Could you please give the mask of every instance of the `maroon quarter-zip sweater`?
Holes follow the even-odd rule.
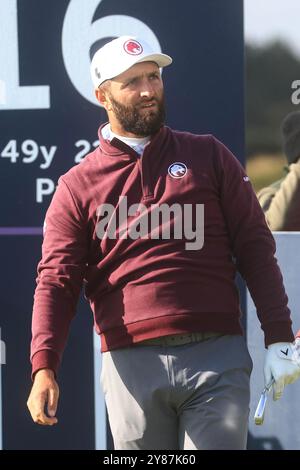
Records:
[[[142,340],[177,333],[211,331],[227,334],[241,334],[239,298],[234,280],[237,268],[246,281],[255,303],[267,345],[279,341],[293,341],[289,309],[280,271],[275,258],[275,243],[250,183],[241,165],[226,147],[212,136],[177,132],[163,126],[146,146],[141,158],[129,147],[114,137],[111,142],[104,140],[99,132],[100,146],[79,164],[62,176],[46,215],[46,226],[38,274],[33,313],[33,334],[31,355],[34,372],[45,367],[57,370],[66,341],[70,322],[74,314],[81,287],[85,284],[85,294],[93,311],[96,331],[101,335],[102,351],[125,347]],[[114,237],[99,238],[97,229],[104,215],[99,208],[108,203],[118,213],[121,196],[127,198],[127,206],[143,203],[150,215],[154,204],[204,205],[204,244],[200,250],[186,250],[186,238],[162,239],[144,236],[134,239],[120,235],[120,227],[109,224]],[[127,217],[128,226],[139,215],[138,211]],[[170,170],[173,163],[179,163],[179,172]]]

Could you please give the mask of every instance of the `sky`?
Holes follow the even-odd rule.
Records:
[[[245,35],[246,41],[262,44],[274,38],[278,38],[286,40],[296,54],[300,57],[300,0],[244,0],[244,15]]]

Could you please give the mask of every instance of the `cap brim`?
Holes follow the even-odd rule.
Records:
[[[170,65],[172,62],[172,58],[169,56],[165,54],[159,53],[155,53],[157,54],[150,54],[145,56],[141,59],[136,61],[135,63],[139,63],[148,61],[152,61],[156,63],[160,67],[164,67]]]

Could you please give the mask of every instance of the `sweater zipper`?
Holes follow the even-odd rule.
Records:
[[[147,155],[145,155],[147,152],[147,148],[145,148],[144,152],[138,160],[139,169],[141,176],[142,191],[143,195],[143,200],[149,200],[154,198],[153,189],[151,180],[151,176],[149,164],[149,160]]]

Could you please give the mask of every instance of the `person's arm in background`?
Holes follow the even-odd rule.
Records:
[[[27,404],[33,420],[38,423],[51,425],[57,422],[55,416],[59,392],[58,386],[55,378],[67,340],[70,324],[75,312],[78,299],[81,289],[87,261],[88,243],[87,226],[81,211],[65,181],[61,178],[46,215],[44,239],[42,250],[42,258],[38,266],[38,275],[33,308],[31,354],[33,386]],[[48,418],[45,412],[45,404],[48,404]]]
[[[296,163],[292,163],[289,167],[289,171],[285,178],[279,182],[262,189],[258,192],[257,197],[264,212],[269,228],[273,231],[300,231],[300,159]]]
[[[265,338],[265,345],[267,349],[264,369],[266,386],[269,382],[269,378],[273,376],[275,380],[273,388],[275,400],[280,398],[285,385],[293,382],[300,377],[300,361],[294,361],[294,337],[291,326],[290,311],[287,304],[288,300],[285,291],[281,272],[274,255],[276,247],[273,236],[267,226],[263,212],[259,204],[250,182],[243,168],[237,160],[223,144],[215,140],[215,153],[219,167],[220,200],[228,230],[232,252],[236,259],[237,268],[246,282],[250,293],[254,302]],[[283,347],[284,353],[280,353]]]

